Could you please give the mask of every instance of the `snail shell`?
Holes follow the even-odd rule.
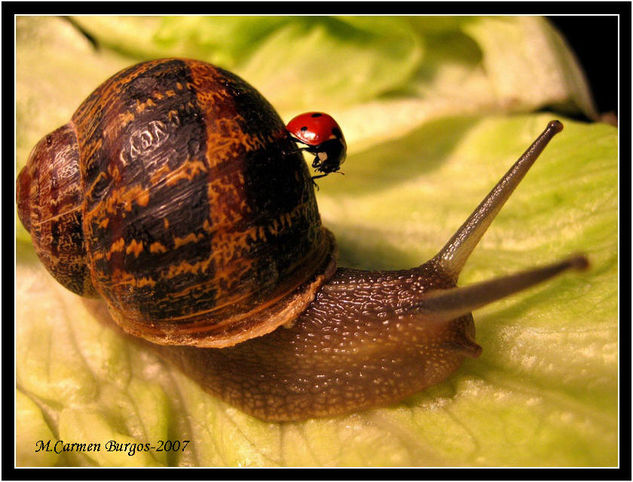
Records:
[[[334,239],[322,226],[307,166],[276,112],[255,89],[231,73],[199,61],[170,59],[146,62],[121,71],[102,84],[81,104],[69,123],[45,137],[36,146],[18,180],[18,215],[32,236],[37,253],[56,280],[77,294],[103,296],[116,322],[127,332],[161,344],[182,344],[209,347],[227,346],[267,333],[295,318],[312,300],[317,289],[334,270]]]

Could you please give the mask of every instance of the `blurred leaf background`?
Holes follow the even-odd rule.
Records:
[[[97,85],[122,68],[150,58],[177,56],[206,60],[237,73],[262,92],[286,120],[305,110],[324,110],[337,118],[350,145],[343,176],[323,178],[317,195],[323,220],[337,235],[341,265],[372,269],[405,268],[425,261],[439,249],[516,158],[554,116],[563,120],[566,129],[554,140],[496,220],[467,265],[460,284],[494,277],[581,251],[588,253],[593,267],[586,275],[570,274],[474,313],[483,356],[469,361],[448,381],[393,406],[328,419],[279,424],[263,423],[210,396],[176,370],[97,322],[83,301],[56,285],[35,258],[27,232],[17,222],[17,464],[25,466],[614,466],[618,463],[617,175],[617,128],[600,123],[582,70],[562,37],[544,18],[528,17],[104,17],[17,17],[17,169],[24,165],[31,147],[44,135],[67,121],[79,104]],[[35,442],[48,439],[81,442],[155,443],[159,440],[191,440],[185,451],[142,451],[35,453]],[[564,116],[584,117],[592,122],[571,121]]]

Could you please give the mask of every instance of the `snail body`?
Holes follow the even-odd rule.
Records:
[[[321,225],[312,180],[299,149],[276,112],[255,89],[235,75],[205,63],[186,59],[164,59],[137,64],[109,78],[82,103],[69,123],[39,141],[17,181],[18,212],[43,263],[58,281],[77,294],[102,297],[114,321],[127,333],[143,339],[209,391],[261,419],[279,421],[328,416],[392,403],[447,378],[465,358],[478,356],[472,310],[547,279],[569,268],[585,269],[588,261],[580,255],[551,265],[458,289],[458,276],[472,250],[521,179],[562,124],[553,120],[436,256],[411,270],[374,272],[335,267],[333,235]]]

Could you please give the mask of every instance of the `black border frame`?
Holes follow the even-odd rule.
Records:
[[[3,232],[2,241],[3,275],[2,303],[4,322],[2,326],[2,387],[4,394],[2,402],[2,480],[41,479],[61,480],[90,479],[96,480],[149,478],[156,479],[297,479],[318,480],[323,479],[410,480],[414,479],[465,480],[481,479],[496,480],[631,480],[631,326],[628,322],[631,318],[631,206],[631,2],[598,2],[585,2],[255,2],[2,2],[2,152],[4,160],[2,174]],[[209,469],[199,468],[191,469],[165,468],[161,469],[93,468],[15,468],[14,463],[15,450],[14,361],[14,324],[9,321],[14,318],[15,243],[14,228],[16,219],[14,206],[15,152],[14,138],[15,74],[15,43],[14,18],[18,15],[120,14],[124,15],[153,14],[163,14],[273,14],[296,15],[315,14],[452,15],[458,14],[526,15],[620,15],[619,47],[619,77],[620,93],[618,111],[620,143],[620,176],[619,185],[620,207],[620,365],[620,466],[616,468],[465,468],[434,469],[416,468],[343,469],[261,468],[241,470],[226,468]]]

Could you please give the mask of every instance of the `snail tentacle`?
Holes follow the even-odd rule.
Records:
[[[415,313],[422,316],[425,322],[437,322],[451,320],[470,313],[476,309],[531,287],[556,276],[567,270],[586,270],[589,266],[589,260],[583,255],[577,255],[567,259],[532,269],[484,281],[463,287],[430,291],[422,295],[418,303],[406,310],[409,315]]]
[[[560,121],[555,120],[548,123],[547,127],[507,172],[434,258],[439,268],[443,270],[447,275],[456,281],[468,258],[500,210],[554,135],[562,131],[563,125]]]

